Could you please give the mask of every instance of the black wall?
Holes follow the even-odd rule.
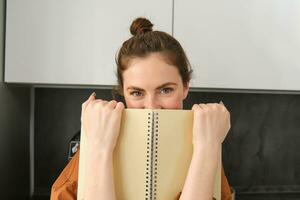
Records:
[[[23,87],[8,86],[0,82],[0,103],[1,107],[0,114],[0,183],[0,199],[8,200],[13,199],[27,199],[29,195],[29,133],[30,89]]]
[[[219,102],[221,99],[231,113],[231,129],[223,145],[223,163],[225,171],[230,183],[237,190],[237,199],[300,199],[300,103],[300,95],[276,94],[218,93],[208,92],[191,92],[184,105],[187,110],[195,103]],[[80,119],[81,105],[92,92],[96,90],[97,98],[112,99],[110,90],[64,89],[36,88],[35,94],[35,194],[48,197],[51,186],[59,174],[67,163],[68,142],[80,128]]]

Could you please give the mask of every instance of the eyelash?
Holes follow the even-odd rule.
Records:
[[[130,95],[136,97],[140,97],[142,94],[142,92],[140,91],[134,91],[130,92]],[[138,94],[138,95],[137,96],[137,94]]]
[[[162,88],[159,90],[160,94],[168,94],[174,91],[174,89],[170,87],[165,87],[167,88]],[[143,96],[143,92],[139,91],[133,91],[129,93],[131,96],[135,97],[139,97]]]
[[[174,89],[169,87],[165,88],[161,88],[160,90],[160,93],[167,94],[168,94],[172,92],[173,92]],[[167,91],[168,92],[163,92],[163,91]]]

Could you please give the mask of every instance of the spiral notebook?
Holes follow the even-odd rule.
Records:
[[[148,200],[172,200],[182,191],[192,156],[193,149],[192,140],[193,111],[188,110],[162,110],[140,109],[125,109],[122,115],[121,129],[117,144],[114,153],[114,181],[117,200],[137,200],[141,199]],[[81,130],[80,158],[79,165],[78,199],[82,200],[83,194],[85,190],[85,135],[83,130]],[[215,180],[214,196],[217,200],[221,200],[221,162],[220,162]]]

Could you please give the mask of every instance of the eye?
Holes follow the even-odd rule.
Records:
[[[162,88],[160,89],[160,93],[164,94],[168,94],[174,91],[174,89],[169,87],[165,87],[167,88]]]
[[[129,93],[131,94],[130,95],[135,97],[139,97],[143,95],[141,91],[133,91]]]

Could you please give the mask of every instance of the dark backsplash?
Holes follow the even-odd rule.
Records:
[[[201,92],[191,92],[184,104],[184,109],[190,109],[194,103],[223,102],[231,114],[231,129],[223,145],[223,165],[230,184],[236,189],[238,199],[278,199],[283,199],[288,196],[292,199],[300,199],[300,95],[229,93]],[[35,88],[35,95],[35,195],[49,195],[51,186],[67,163],[68,147],[69,141],[80,128],[80,119],[81,105],[94,90],[97,94],[97,98],[112,99],[111,90],[66,89]]]

